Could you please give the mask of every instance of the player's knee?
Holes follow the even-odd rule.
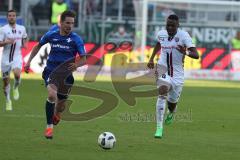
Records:
[[[13,77],[17,80],[20,80],[20,75],[15,75],[15,77]]]
[[[55,102],[56,100],[56,98],[52,95],[48,95],[48,100],[52,102]]]
[[[47,85],[48,94],[48,98],[50,101],[54,101],[54,103],[57,99],[57,94],[56,87],[54,86],[49,85],[48,87]]]
[[[49,101],[54,102],[56,101],[56,93],[53,91],[48,91],[48,97]]]
[[[164,96],[166,96],[168,92],[169,88],[168,86],[164,85],[162,86],[160,86],[158,92],[159,90],[159,95]]]
[[[15,76],[20,76],[21,72],[21,69],[17,68],[13,69],[13,72]]]
[[[14,71],[14,78],[16,79],[20,79],[20,74],[22,73],[18,71]]]

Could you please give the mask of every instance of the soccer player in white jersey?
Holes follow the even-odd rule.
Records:
[[[12,110],[12,104],[10,96],[10,72],[13,71],[14,77],[15,79],[13,89],[13,96],[15,100],[19,100],[19,96],[18,87],[20,83],[20,77],[22,66],[22,58],[21,49],[22,47],[26,47],[27,36],[25,27],[21,25],[16,24],[16,11],[14,10],[9,10],[7,14],[7,16],[8,24],[4,25],[0,30],[0,47],[4,47],[3,49],[1,65],[2,76],[3,80],[3,85],[4,93],[6,97],[6,110]]]
[[[180,96],[184,82],[184,67],[183,69],[185,55],[195,59],[199,59],[199,55],[194,44],[193,43],[191,38],[189,34],[185,31],[178,29],[179,25],[179,19],[177,15],[170,15],[167,19],[166,30],[161,30],[157,35],[157,39],[158,41],[155,47],[151,56],[148,64],[148,68],[153,69],[154,67],[154,58],[157,53],[161,50],[160,57],[156,66],[156,80],[159,93],[156,105],[156,115],[157,127],[155,135],[155,138],[162,138],[163,134],[163,124],[165,109],[165,104],[167,99],[168,107],[168,114],[165,120],[165,124],[171,124],[173,120],[173,114],[176,110],[176,106]]]

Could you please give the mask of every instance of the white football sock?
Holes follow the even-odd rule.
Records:
[[[47,128],[53,128],[53,124],[49,124],[48,123]]]
[[[156,107],[156,114],[157,128],[161,128],[163,127],[163,123],[165,110],[166,98],[162,96],[159,96],[157,100]]]
[[[10,84],[8,84],[4,89],[4,93],[7,101],[10,101],[10,87],[11,89]]]

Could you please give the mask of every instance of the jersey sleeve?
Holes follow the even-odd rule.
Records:
[[[184,35],[183,43],[185,47],[186,46],[188,48],[195,47],[195,45],[192,40],[192,39],[188,33],[189,32],[185,32]]]
[[[4,35],[3,28],[0,28],[0,41],[4,41],[4,37],[6,37]]]
[[[164,37],[163,32],[162,30],[160,31],[156,34],[156,40],[159,42],[161,42],[163,37]]]
[[[50,37],[52,32],[48,32],[42,36],[39,42],[40,45],[42,46],[50,41]]]
[[[21,38],[26,39],[27,37],[27,35],[25,27],[23,27],[23,37]]]
[[[56,24],[52,26],[51,26],[49,30],[50,31],[54,31],[59,30],[59,26]]]
[[[158,32],[157,35],[156,39],[158,43],[159,42],[162,46],[162,43],[166,40],[168,36],[166,30],[162,30]]]
[[[82,56],[86,55],[86,52],[83,40],[79,37],[78,36],[76,42],[77,50],[79,55]]]

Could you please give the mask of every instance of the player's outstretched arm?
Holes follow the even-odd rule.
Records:
[[[147,66],[149,69],[153,69],[154,67],[154,58],[155,56],[161,48],[161,46],[159,42],[155,45],[155,46],[151,56],[147,65]]]
[[[28,60],[24,67],[24,71],[27,73],[28,73],[30,68],[30,64],[32,60],[36,55],[40,49],[41,47],[42,46],[38,43],[37,45],[33,47],[32,51]]]

